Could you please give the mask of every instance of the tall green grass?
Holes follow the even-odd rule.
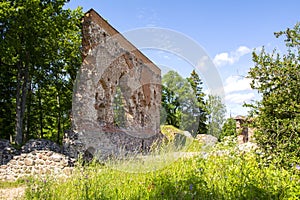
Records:
[[[26,199],[68,199],[72,200],[85,199],[273,199],[300,199],[300,171],[296,169],[288,171],[282,168],[276,168],[272,165],[264,166],[257,159],[256,153],[241,153],[234,150],[234,147],[227,147],[227,153],[220,155],[213,153],[207,154],[204,159],[202,154],[192,157],[174,159],[166,160],[165,166],[157,170],[139,170],[149,167],[152,163],[156,164],[154,160],[140,159],[114,162],[104,165],[97,164],[96,162],[84,167],[78,167],[70,178],[64,180],[52,178],[42,179],[33,179],[29,181],[26,193]],[[166,152],[163,156],[169,156]],[[138,170],[134,171],[135,166]],[[126,170],[130,168],[134,170]]]
[[[25,185],[25,181],[23,179],[19,179],[19,180],[12,182],[14,181],[0,181],[0,189],[13,188],[20,187]]]

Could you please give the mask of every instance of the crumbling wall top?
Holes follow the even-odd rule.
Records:
[[[102,17],[93,9],[89,9],[91,10],[87,11],[82,19],[82,22],[83,26],[87,26],[88,26],[91,21],[95,22],[96,23],[101,27],[112,37],[118,38],[118,42],[120,43],[123,48],[128,50],[134,54],[136,58],[140,59],[142,62],[147,63],[150,68],[156,73],[160,75],[161,74],[161,70],[147,57],[142,53],[131,43],[121,34]],[[87,41],[84,37],[82,42],[83,44],[83,57],[84,59],[90,49],[94,47],[98,44],[88,44],[88,39]],[[84,27],[83,28],[84,31]]]

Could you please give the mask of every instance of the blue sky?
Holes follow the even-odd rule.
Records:
[[[153,0],[143,1],[139,0],[117,1],[85,0],[72,0],[66,7],[74,9],[78,6],[83,7],[83,12],[93,8],[115,28],[121,33],[125,33],[132,30],[139,28],[151,27],[164,28],[175,31],[184,35],[199,44],[214,63],[222,79],[225,92],[225,103],[227,107],[228,114],[237,115],[244,115],[248,112],[242,107],[243,103],[259,98],[256,91],[251,90],[249,84],[250,80],[245,79],[247,72],[253,65],[251,57],[251,52],[264,46],[269,52],[276,48],[281,52],[285,52],[283,38],[276,39],[272,33],[294,26],[296,22],[300,22],[300,0],[286,0],[282,1],[274,0],[253,0],[249,1],[227,0],[205,0],[165,1]],[[159,66],[165,66],[171,69],[177,70],[183,77],[190,73],[194,66],[192,66],[184,60],[171,53],[151,50],[143,50],[143,53]]]

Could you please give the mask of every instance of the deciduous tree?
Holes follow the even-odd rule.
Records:
[[[176,71],[170,71],[162,77],[162,102],[163,110],[161,118],[165,124],[172,125],[178,128],[186,130],[190,132],[194,135],[201,133],[206,133],[206,113],[204,99],[203,101],[204,95],[202,91],[202,82],[194,70],[190,77],[186,79],[182,78]]]
[[[40,119],[35,116],[33,110],[38,108],[38,106],[45,108],[39,112],[42,116],[41,120],[45,120],[46,112],[42,113],[44,110],[50,111],[49,116],[56,116],[55,122],[51,121],[46,121],[47,125],[51,124],[56,126],[53,131],[57,131],[58,137],[61,131],[61,117],[65,115],[65,109],[70,106],[64,107],[62,103],[62,98],[72,99],[68,90],[72,89],[72,82],[75,78],[76,71],[79,66],[80,56],[79,46],[80,44],[80,33],[79,20],[82,13],[79,8],[73,11],[63,9],[63,6],[69,1],[65,0],[48,1],[44,0],[26,0],[18,1],[8,0],[0,3],[0,28],[1,38],[0,45],[1,63],[1,68],[6,68],[1,72],[1,76],[6,76],[0,83],[9,82],[15,88],[9,88],[11,97],[5,97],[6,105],[14,105],[15,109],[15,143],[22,144],[24,137],[24,129],[27,129],[27,137],[38,130],[30,130],[33,126],[32,119]],[[44,96],[42,90],[49,92],[47,97],[56,102],[56,109],[52,110]],[[0,110],[8,110],[4,105]],[[45,126],[40,129],[43,137],[43,130]],[[52,89],[56,91],[51,92]]]
[[[274,34],[276,37],[285,36],[285,41],[287,48],[287,53],[279,53],[275,50],[271,53],[267,53],[264,48],[260,53],[253,52],[253,60],[255,65],[249,72],[248,77],[252,79],[251,87],[259,92],[262,96],[262,100],[256,104],[252,106],[256,115],[255,119],[255,124],[257,129],[255,137],[260,146],[265,150],[267,157],[272,157],[279,164],[285,164],[299,163],[300,151],[300,94],[299,90],[300,86],[300,60],[299,56],[300,50],[300,26],[299,22],[293,29],[289,29]]]

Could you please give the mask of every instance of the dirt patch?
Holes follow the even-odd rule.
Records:
[[[22,199],[24,197],[25,191],[26,188],[24,187],[18,187],[16,188],[10,188],[0,189],[0,199],[3,200],[11,200]]]

